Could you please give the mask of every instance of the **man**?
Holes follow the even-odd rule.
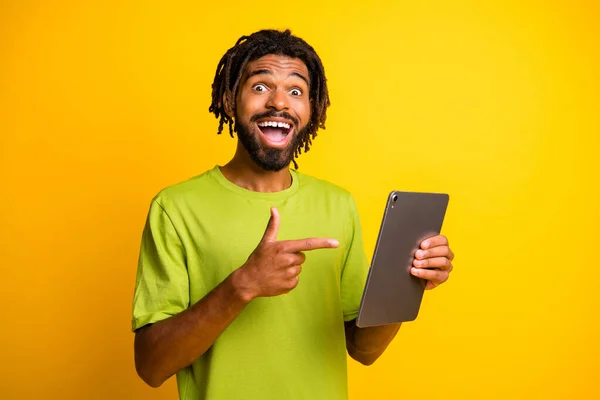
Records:
[[[355,324],[368,269],[357,210],[352,196],[342,188],[292,170],[288,167],[302,151],[308,151],[318,129],[324,127],[329,99],[323,65],[312,47],[288,31],[265,30],[243,37],[221,58],[213,85],[211,110],[219,120],[219,134],[227,123],[231,136],[235,132],[239,139],[233,160],[189,180],[164,189],[152,201],[143,235],[133,306],[136,369],[141,378],[154,388],[176,373],[180,399],[347,399],[346,354],[366,365],[373,364],[394,337],[401,324],[359,329]],[[427,280],[429,290],[448,279],[453,255],[444,236],[426,238],[416,256],[412,273]]]

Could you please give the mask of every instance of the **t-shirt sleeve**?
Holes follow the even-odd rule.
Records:
[[[349,219],[350,239],[342,271],[341,284],[341,296],[344,321],[349,321],[357,318],[362,297],[368,273],[368,263],[363,244],[362,229],[356,203],[350,195],[349,206],[350,215]]]
[[[185,253],[179,236],[172,222],[167,213],[156,199],[151,204],[142,236],[133,302],[133,308],[132,329],[135,330],[145,325],[163,320],[180,312],[189,307],[189,278],[187,270]]]

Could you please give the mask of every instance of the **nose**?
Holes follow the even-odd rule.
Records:
[[[279,111],[289,109],[288,99],[285,91],[278,89],[272,91],[267,103],[266,107],[270,109]]]

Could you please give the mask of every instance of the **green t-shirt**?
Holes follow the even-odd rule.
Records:
[[[341,243],[338,248],[307,251],[298,286],[288,294],[272,297],[254,299],[218,338],[210,349],[190,366],[176,373],[180,399],[232,400],[237,399],[292,399],[331,400],[347,398],[346,348],[343,321],[356,319],[368,270],[357,209],[352,196],[341,187],[291,170],[292,184],[288,189],[274,193],[253,192],[235,185],[223,176],[218,166],[198,176],[164,189],[153,199],[143,234],[133,304],[133,330],[175,315],[199,301],[236,269],[243,265],[262,237],[270,215],[270,207],[277,207],[280,214],[279,240],[324,237],[337,239]]]

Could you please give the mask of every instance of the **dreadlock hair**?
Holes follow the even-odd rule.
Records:
[[[330,103],[324,68],[319,57],[313,48],[301,38],[292,35],[290,30],[281,31],[275,30],[261,30],[250,35],[239,38],[234,46],[227,51],[218,64],[212,88],[212,100],[209,110],[219,121],[218,134],[222,133],[224,124],[228,124],[230,136],[233,137],[234,127],[234,120],[225,111],[225,100],[232,110],[236,110],[236,99],[242,76],[248,63],[267,55],[279,55],[302,60],[308,69],[310,85],[309,96],[311,103],[311,118],[299,141],[299,146],[294,151],[294,158],[293,163],[297,170],[298,166],[295,159],[303,152],[309,151],[312,141],[316,136],[319,128],[325,129],[326,111]]]

